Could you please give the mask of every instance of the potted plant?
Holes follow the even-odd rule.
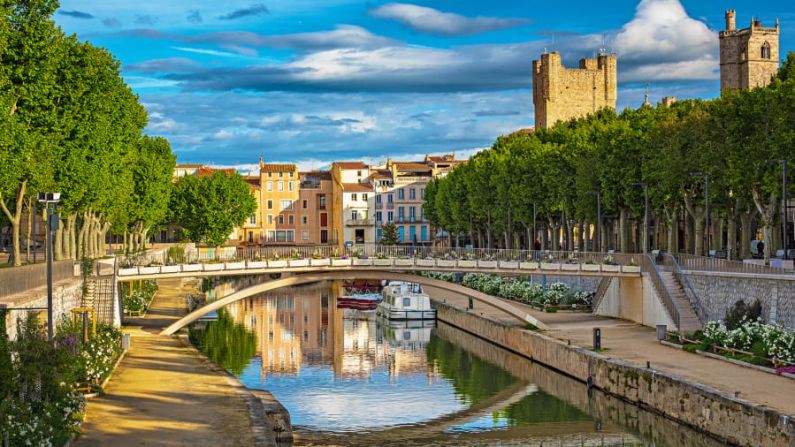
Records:
[[[539,262],[534,260],[534,257],[533,259],[531,254],[526,260],[519,262],[519,268],[522,270],[535,270],[539,268]]]
[[[150,264],[146,266],[142,266],[138,268],[138,273],[142,275],[155,274],[160,273],[160,264],[158,263],[150,263]]]
[[[511,251],[506,255],[505,259],[499,261],[499,267],[502,269],[519,269],[519,263],[516,256],[515,257],[515,252]]]
[[[361,250],[358,250],[355,257],[353,259],[353,266],[373,266],[373,260]]]
[[[211,260],[203,264],[203,270],[206,271],[219,271],[224,270],[225,266],[225,265],[222,261],[218,260]]]
[[[413,266],[414,264],[414,259],[407,256],[403,256],[394,260],[394,265],[396,266],[400,266],[404,267],[409,266]]]
[[[464,259],[460,259],[457,264],[458,264],[458,267],[465,268],[475,268],[477,264],[477,262],[475,259],[474,255],[472,253],[468,253]]]
[[[279,257],[278,253],[275,253],[272,257],[272,258],[268,260],[268,268],[286,268],[288,265],[287,260],[280,257]]]
[[[620,272],[620,266],[614,259],[612,255],[608,254],[603,260],[602,266],[602,271],[607,272]]]
[[[134,275],[138,274],[138,268],[133,262],[127,261],[120,267],[118,272],[119,276],[127,276]]]
[[[585,271],[596,272],[600,271],[600,267],[598,264],[594,263],[592,259],[588,259],[585,263],[580,266],[582,271]]]
[[[256,254],[253,259],[246,262],[247,268],[252,269],[263,269],[267,268],[267,262],[261,258],[259,254]]]
[[[233,258],[226,260],[225,265],[225,269],[228,270],[238,270],[245,269],[246,265],[245,261],[239,260],[237,260]]]
[[[297,249],[293,249],[290,258],[288,262],[290,267],[305,267],[309,266],[309,259],[306,259]]]
[[[326,266],[330,265],[330,260],[325,256],[318,250],[315,250],[312,255],[312,259],[310,261],[310,266]]]
[[[383,252],[379,252],[376,256],[377,257],[373,260],[373,264],[376,266],[391,266],[393,261],[394,260],[386,256]]]
[[[203,267],[203,265],[196,260],[193,260],[187,264],[182,265],[182,272],[197,272],[202,271]]]
[[[171,264],[169,265],[164,265],[160,267],[160,272],[163,273],[179,273],[181,270],[181,266],[177,264]]]
[[[414,263],[418,266],[423,267],[434,267],[436,264],[436,260],[432,257],[429,256],[425,258],[417,258]]]
[[[622,271],[626,273],[640,273],[640,266],[636,263],[634,258],[631,258],[629,265],[626,265],[622,266]]]
[[[436,265],[439,267],[447,267],[449,268],[456,267],[457,262],[454,253],[451,252],[444,256],[436,260]]]
[[[567,261],[561,264],[560,267],[561,270],[572,271],[579,271],[580,267],[579,262],[574,253],[570,253],[567,259]]]
[[[479,259],[477,262],[478,267],[483,268],[496,268],[498,263],[495,259],[494,261],[491,256],[486,256],[482,259]]]
[[[542,258],[540,265],[541,270],[560,270],[560,263],[555,259],[553,255],[549,254]]]
[[[343,255],[343,256],[332,258],[331,263],[332,266],[337,267],[345,266],[349,266],[353,265],[351,260],[347,255]]]

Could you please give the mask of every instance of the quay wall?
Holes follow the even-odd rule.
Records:
[[[522,329],[443,303],[436,303],[438,319],[549,367],[616,397],[701,431],[708,433],[726,443],[743,446],[751,445],[768,447],[791,446],[795,444],[795,422],[788,416],[775,411],[728,395],[717,390],[669,373],[640,367],[581,348],[572,346],[537,332]]]
[[[41,308],[46,310],[36,310],[40,316],[41,322],[46,325],[47,287],[39,287],[22,294],[6,297],[0,300],[0,307],[15,308],[23,310],[9,310],[6,314],[6,325],[8,336],[12,341],[17,337],[17,326],[18,320],[26,318],[28,311],[23,309]],[[82,288],[80,279],[70,279],[53,284],[53,300],[54,326],[63,318],[71,318],[71,310],[81,305]]]
[[[747,277],[733,277],[712,272],[704,272],[688,271],[686,274],[695,294],[701,301],[707,321],[721,320],[725,317],[726,313],[737,301],[742,300],[748,305],[759,299],[762,306],[762,317],[765,322],[778,324],[790,329],[795,329],[795,281],[767,278],[762,275],[751,275]]]

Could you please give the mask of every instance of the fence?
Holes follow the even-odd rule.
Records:
[[[18,293],[22,293],[35,288],[46,286],[47,282],[47,267],[46,263],[41,263],[14,267],[9,267],[0,269],[0,298],[10,296]],[[74,277],[74,261],[66,260],[53,262],[53,283]]]
[[[642,256],[642,271],[649,273],[649,277],[658,295],[661,299],[669,314],[672,318],[678,329],[680,326],[680,312],[679,308],[668,289],[664,284],[661,273],[651,255]]]
[[[760,274],[782,274],[793,275],[791,270],[747,263],[716,258],[679,253],[674,255],[678,263],[682,270],[708,271],[717,272],[739,273]]]

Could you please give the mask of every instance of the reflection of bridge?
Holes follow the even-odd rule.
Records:
[[[269,281],[249,287],[212,302],[192,312],[169,326],[160,333],[170,335],[208,313],[219,309],[227,305],[254,295],[285,287],[293,286],[328,280],[346,279],[352,276],[351,268],[338,271],[328,271],[324,273],[306,273]],[[420,284],[450,291],[471,297],[472,299],[500,310],[524,323],[529,323],[541,328],[546,328],[543,323],[507,301],[486,294],[457,284],[410,274],[384,270],[385,271],[376,270],[360,269],[355,271],[355,277],[363,279],[387,279],[416,282]]]

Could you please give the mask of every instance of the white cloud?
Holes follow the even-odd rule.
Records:
[[[718,76],[718,40],[717,33],[702,22],[689,17],[679,0],[642,0],[637,6],[634,18],[623,26],[612,41],[619,58],[619,74],[622,81],[665,80],[676,80],[687,79],[694,80],[713,79]],[[624,71],[623,66],[630,67]]]
[[[528,21],[524,19],[485,17],[468,18],[464,16],[427,7],[404,3],[388,3],[370,11],[373,16],[381,18],[395,20],[404,24],[419,32],[451,36],[458,36],[475,34],[526,25]]]
[[[198,48],[182,47],[171,47],[180,51],[198,54],[215,56],[224,57],[238,57],[239,54],[228,52],[220,51],[209,49]]]

